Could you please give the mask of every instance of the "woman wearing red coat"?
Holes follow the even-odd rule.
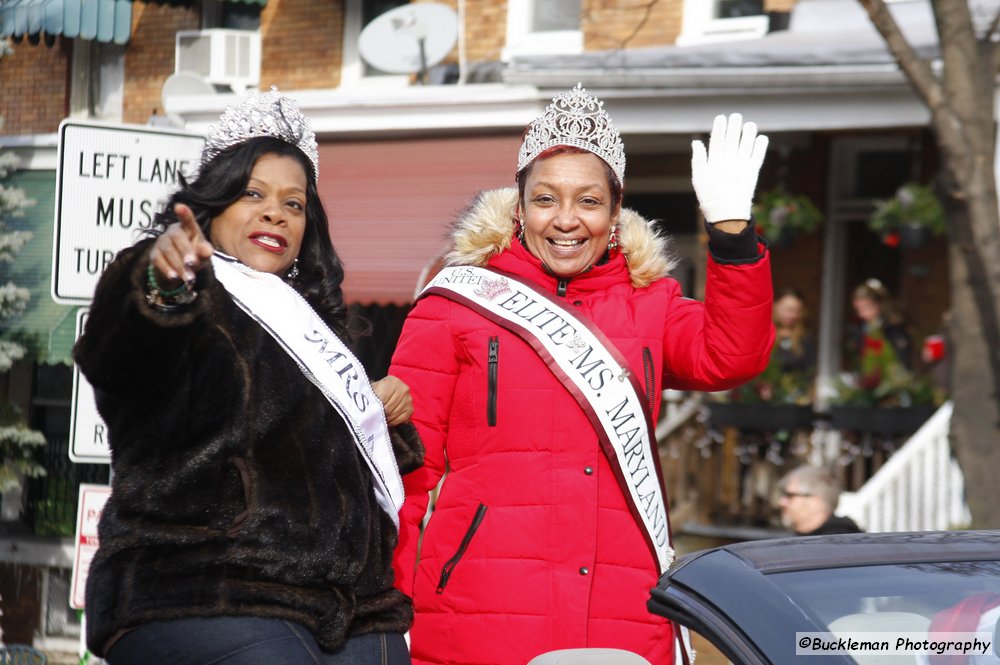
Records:
[[[678,283],[667,276],[671,263],[665,242],[639,214],[621,208],[625,159],[620,136],[598,100],[579,87],[561,95],[527,129],[519,156],[517,188],[482,193],[457,224],[445,268],[432,280],[406,321],[390,371],[411,386],[415,422],[426,447],[425,464],[404,478],[407,494],[395,562],[396,586],[413,599],[416,618],[410,634],[413,663],[523,665],[542,652],[579,647],[631,649],[654,663],[672,663],[674,652],[671,624],[646,611],[648,593],[672,558],[662,479],[652,433],[663,389],[724,390],[746,381],[766,367],[772,342],[770,270],[766,248],[757,241],[748,211],[767,140],[737,115],[716,118],[707,153],[700,141],[694,145],[694,185],[708,224],[709,252],[705,303],[683,298]],[[424,529],[429,494],[442,480],[438,498]]]

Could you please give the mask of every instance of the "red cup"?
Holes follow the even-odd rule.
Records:
[[[924,349],[923,357],[929,362],[936,362],[942,360],[945,355],[945,341],[942,335],[931,335],[924,339]]]

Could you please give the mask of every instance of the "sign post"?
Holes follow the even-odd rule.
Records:
[[[93,388],[75,364],[73,370],[70,439],[69,456],[71,461],[78,463],[110,463],[110,450],[108,446],[106,425],[97,411]],[[80,338],[89,310],[85,308],[77,310],[76,331],[76,338]]]
[[[64,119],[59,128],[59,136],[52,280],[52,298],[62,304],[87,304],[92,297],[98,278],[117,252],[135,242],[143,232],[152,227],[154,217],[179,185],[179,176],[191,177],[197,165],[204,140],[202,136],[162,128],[137,125],[114,125]]]
[[[132,244],[153,225],[154,218],[180,184],[180,176],[192,177],[205,141],[202,136],[158,127],[87,122],[66,119],[60,124],[51,295],[56,302],[69,305],[89,305],[100,275],[118,252]],[[76,463],[110,463],[105,424],[97,413],[93,389],[74,366],[69,458]],[[76,338],[82,333],[87,310],[77,312]]]
[[[110,495],[110,488],[102,485],[81,484],[79,490],[74,560],[71,583],[70,606],[75,609],[84,609],[86,582],[90,564],[98,548],[98,526],[103,508]]]

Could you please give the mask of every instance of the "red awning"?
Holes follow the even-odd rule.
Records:
[[[346,268],[345,295],[349,303],[405,304],[411,302],[420,273],[444,249],[446,233],[455,216],[479,190],[513,185],[520,135],[320,143],[320,194],[330,219],[332,240]]]

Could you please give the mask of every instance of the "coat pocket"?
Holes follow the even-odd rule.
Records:
[[[499,344],[499,336],[492,336],[489,338],[488,353],[487,380],[488,384],[487,389],[487,421],[489,426],[496,426],[497,422],[498,376]]]
[[[455,568],[465,553],[475,534],[483,520],[488,507],[481,502],[477,508],[471,523],[461,541],[457,550],[453,556],[444,564],[436,591],[439,595],[443,593],[446,585]]]
[[[249,515],[250,491],[250,478],[249,469],[245,459],[241,457],[233,457],[229,460],[238,472],[243,492],[243,497],[244,509],[234,517],[226,533],[229,538],[235,538],[239,532]]]

